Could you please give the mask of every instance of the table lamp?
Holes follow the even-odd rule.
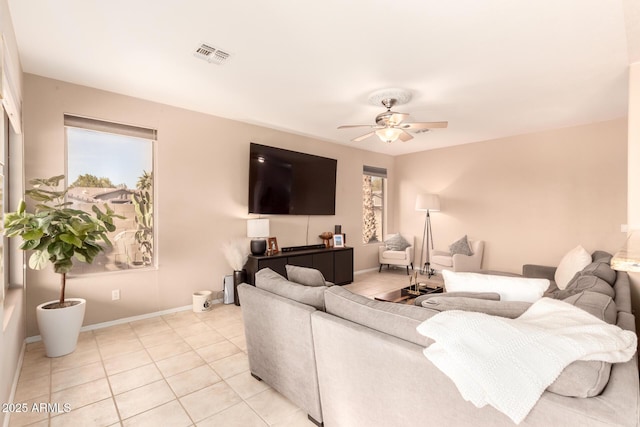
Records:
[[[269,219],[259,218],[261,219],[251,219],[247,220],[247,237],[252,238],[250,243],[251,253],[255,256],[262,255],[266,252],[267,244],[265,238],[269,236]]]

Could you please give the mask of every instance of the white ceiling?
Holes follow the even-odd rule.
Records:
[[[622,117],[627,114],[629,48],[627,42],[630,24],[625,27],[625,6],[638,0],[458,0],[454,1],[432,0],[325,0],[321,1],[273,0],[222,1],[218,0],[8,0],[23,68],[25,72],[301,134],[382,153],[396,155],[483,140]],[[449,121],[449,128],[418,135],[411,141],[386,144],[373,137],[357,143],[349,142],[367,129],[336,130],[340,124],[371,124],[383,109],[367,103],[368,94],[384,87],[400,87],[412,91],[412,101],[393,110],[412,114],[408,121]],[[234,54],[222,67],[194,57],[193,52],[203,41]]]

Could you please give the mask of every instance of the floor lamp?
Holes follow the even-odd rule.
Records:
[[[418,211],[426,211],[420,259],[421,264],[425,246],[426,244],[426,256],[424,264],[422,265],[421,274],[427,274],[429,278],[434,274],[432,269],[430,267],[430,257],[429,242],[433,250],[433,237],[431,227],[430,212],[440,211],[440,203],[438,195],[432,194],[421,194],[417,196],[415,208]]]

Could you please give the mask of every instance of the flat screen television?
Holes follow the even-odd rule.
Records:
[[[250,143],[250,158],[248,200],[249,213],[264,214],[314,215],[335,215],[336,176],[337,160],[278,148],[252,143]]]

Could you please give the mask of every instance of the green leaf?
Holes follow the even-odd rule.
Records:
[[[28,263],[30,268],[36,270],[40,270],[44,268],[47,264],[49,260],[49,254],[45,251],[35,251],[31,256]]]
[[[53,263],[55,272],[60,274],[67,273],[72,269],[73,265],[73,264],[70,258],[64,258]]]
[[[19,248],[22,250],[31,250],[35,248],[40,244],[40,240],[27,240],[26,242],[25,240]]]
[[[39,240],[44,234],[44,232],[40,229],[34,229],[24,233],[22,236],[24,240]]]
[[[71,244],[79,248],[82,247],[82,242],[79,238],[72,234],[66,233],[58,235],[59,239],[66,243]]]

